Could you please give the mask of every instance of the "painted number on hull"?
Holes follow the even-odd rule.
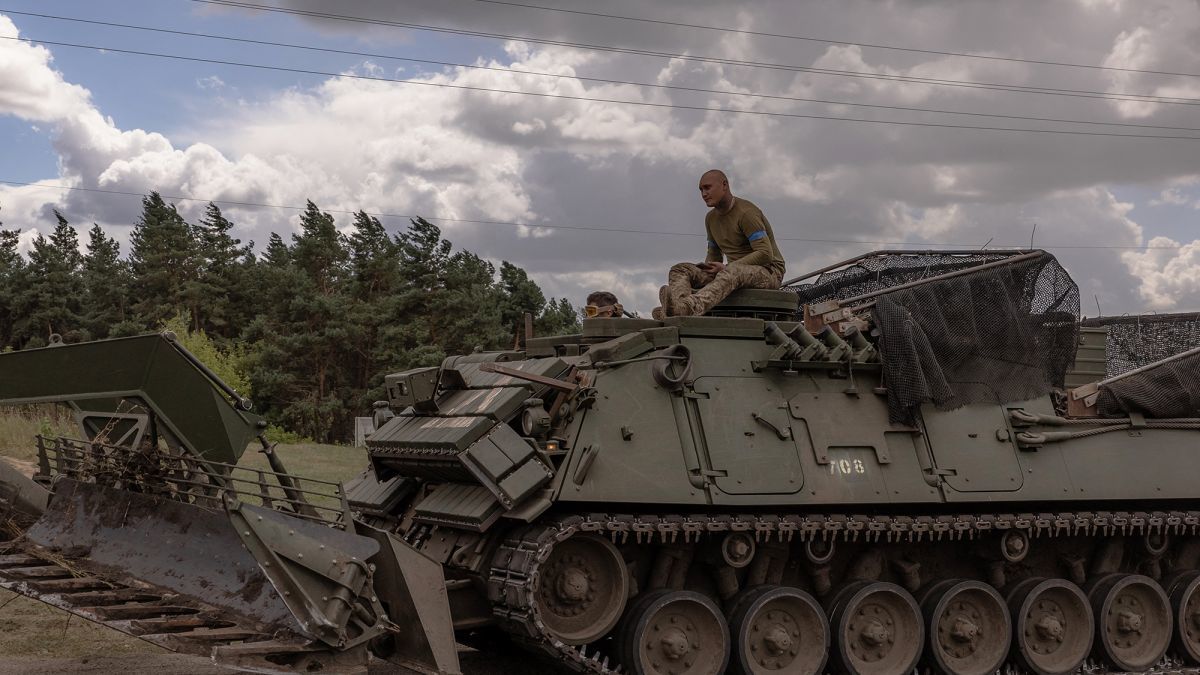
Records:
[[[860,459],[847,459],[849,458],[835,459],[830,458],[829,469],[832,476],[839,477],[856,478],[866,474],[866,464]]]

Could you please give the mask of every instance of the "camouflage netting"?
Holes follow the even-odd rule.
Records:
[[[921,404],[929,402],[946,411],[971,403],[1022,401],[1044,395],[1061,385],[1074,357],[1078,337],[1079,289],[1052,255],[1043,256],[886,293],[877,298],[873,314],[879,331],[891,420],[898,423],[912,423]],[[1003,254],[982,254],[972,257],[928,254],[917,256],[896,256],[891,268],[887,258],[875,258],[835,279],[818,279],[816,284],[796,289],[803,302],[841,299],[1010,257]]]
[[[1107,327],[1106,350],[1106,377],[1112,377],[1186,351],[1200,347],[1200,313],[1165,314],[1107,317],[1085,319],[1081,324],[1086,327]]]
[[[946,253],[880,254],[857,261],[851,265],[819,275],[814,281],[788,287],[798,295],[801,304],[822,302],[830,300],[841,300],[972,267],[1010,257],[1011,253],[982,252],[958,255]]]
[[[1196,353],[1123,377],[1101,387],[1096,409],[1101,415],[1117,417],[1133,412],[1157,418],[1200,417],[1200,353]],[[1107,359],[1107,377],[1111,378],[1180,354],[1200,348],[1200,313],[1096,318],[1083,321],[1084,326],[1109,328],[1106,343]]]

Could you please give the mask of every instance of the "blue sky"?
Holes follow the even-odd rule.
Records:
[[[206,119],[206,111],[230,98],[253,102],[280,89],[312,87],[325,78],[309,75],[54,46],[54,65],[72,82],[88,88],[98,108],[121,128],[148,128],[187,140],[194,125]],[[341,30],[320,31],[300,17],[281,13],[227,10],[180,0],[127,0],[100,3],[81,0],[6,0],[3,9],[39,14],[352,51],[452,62],[472,62],[478,58],[493,58],[503,54],[497,42],[477,38],[383,28],[367,29],[352,23]],[[365,57],[249,44],[21,15],[7,12],[26,38],[330,72],[342,72],[362,65]],[[27,122],[0,116],[0,137],[15,141],[14,152],[0,154],[0,170],[7,179],[32,182],[53,173],[58,158],[51,145],[49,129],[33,132]],[[431,65],[373,58],[389,77],[406,77],[441,69]],[[205,86],[215,75],[225,87]]]

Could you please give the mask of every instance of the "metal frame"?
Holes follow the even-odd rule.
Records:
[[[1029,253],[1035,249],[948,249],[942,250],[932,249],[918,250],[896,249],[886,249],[859,255],[782,282],[781,287],[789,286],[797,282],[847,266],[868,258],[892,256],[944,255],[1017,255]]]

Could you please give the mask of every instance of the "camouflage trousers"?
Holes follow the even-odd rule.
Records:
[[[669,271],[665,302],[670,303],[663,308],[667,315],[703,315],[737,288],[779,289],[781,277],[763,266],[728,263],[720,273],[707,272],[694,263],[685,262],[674,265]]]

